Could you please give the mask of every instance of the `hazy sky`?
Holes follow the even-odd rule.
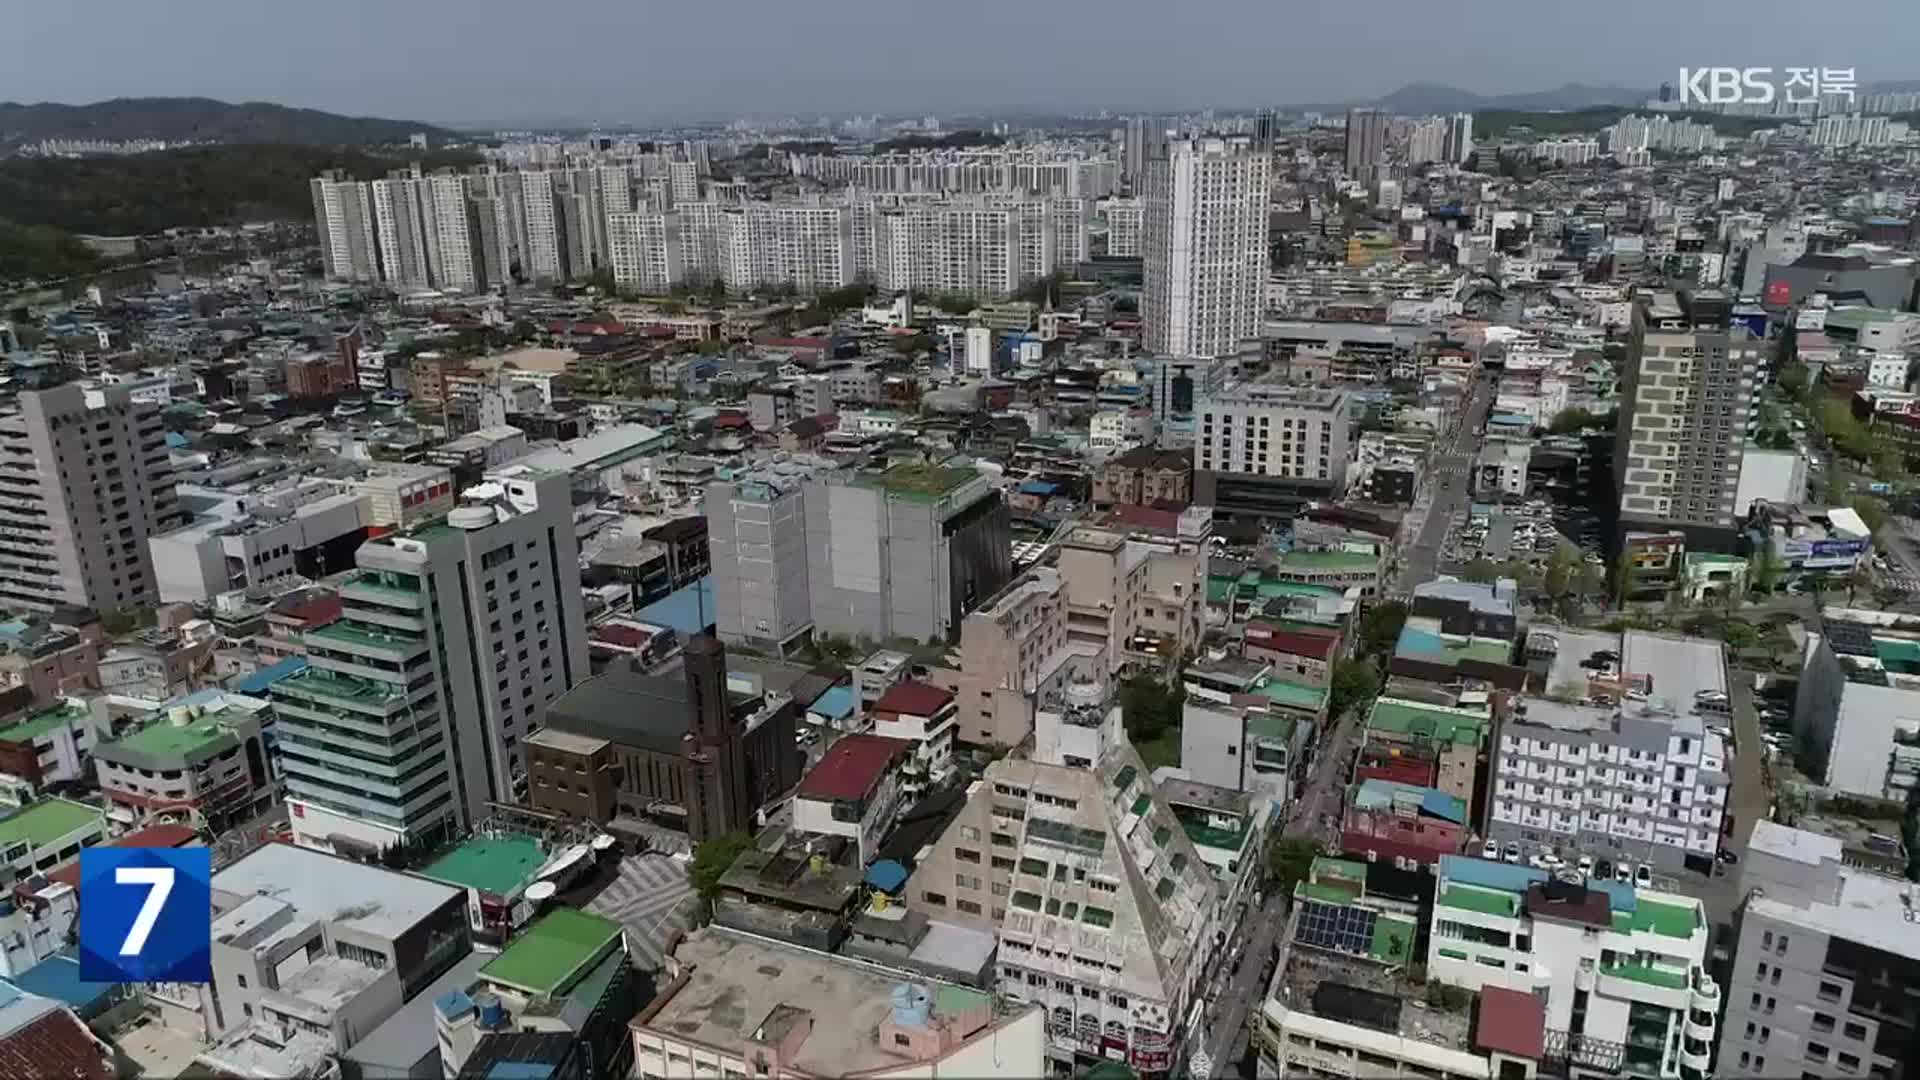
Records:
[[[1854,66],[1861,81],[1920,78],[1920,2],[1912,0],[1010,0],[329,0],[301,5],[285,0],[18,0],[0,37],[0,100],[82,102],[117,96],[184,95],[272,101],[354,114],[469,124],[575,119],[616,123],[675,115],[858,110],[896,115],[970,106],[1233,106],[1365,98],[1422,80],[1488,93],[1546,89],[1571,81],[1653,87],[1684,65]]]

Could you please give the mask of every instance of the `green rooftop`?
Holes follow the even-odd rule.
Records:
[[[1290,742],[1296,725],[1294,718],[1281,714],[1257,711],[1248,713],[1246,727],[1248,734],[1261,738],[1272,739],[1283,742]]]
[[[1463,745],[1479,745],[1488,723],[1487,717],[1463,715],[1398,699],[1383,698],[1376,700],[1367,720],[1367,728],[1382,733]]]
[[[1409,960],[1417,935],[1417,926],[1414,920],[1394,915],[1382,914],[1376,918],[1369,952],[1374,959],[1389,963]]]
[[[1362,571],[1376,568],[1381,560],[1377,554],[1340,551],[1316,551],[1304,552],[1294,551],[1282,556],[1279,566],[1283,573],[1291,570],[1324,571]]]
[[[1638,963],[1619,963],[1610,965],[1602,964],[1601,969],[1603,974],[1624,978],[1648,985],[1673,989],[1687,989],[1691,982],[1686,971]]]
[[[1874,638],[1873,644],[1876,655],[1884,667],[1896,673],[1907,674],[1920,673],[1920,642],[1900,639]]]
[[[1341,595],[1341,590],[1332,587],[1312,583],[1276,580],[1259,582],[1256,593],[1261,600],[1272,599],[1284,596],[1320,597]],[[1370,560],[1374,557],[1366,556]]]
[[[1270,679],[1254,688],[1254,692],[1263,695],[1276,704],[1303,711],[1316,713],[1326,704],[1327,690],[1280,679]]]
[[[309,642],[317,639],[322,645],[337,643],[356,649],[376,648],[401,651],[424,650],[427,644],[423,638],[414,638],[396,630],[371,631],[357,627],[344,619],[306,632]]]
[[[23,842],[35,849],[46,847],[90,826],[100,826],[104,818],[103,811],[95,807],[63,799],[47,799],[27,806],[0,821],[0,851]]]
[[[1513,916],[1518,913],[1520,898],[1514,894],[1457,883],[1451,883],[1436,897],[1439,904],[1488,915]]]
[[[85,707],[74,708],[63,703],[28,716],[19,723],[0,731],[0,742],[17,743],[26,743],[78,722],[90,714]]]
[[[546,859],[539,842],[528,836],[503,836],[499,837],[474,837],[419,871],[422,876],[501,897],[508,896],[531,879]]]
[[[1182,819],[1180,824],[1191,842],[1196,845],[1236,853],[1243,847],[1248,830],[1244,828],[1230,830],[1210,826],[1203,821]]]
[[[197,719],[182,727],[163,717],[126,736],[98,748],[96,755],[111,761],[137,760],[156,763],[140,767],[177,768],[238,745],[238,740],[214,719]]]
[[[1615,931],[1624,932],[1642,931],[1683,939],[1690,938],[1699,926],[1699,912],[1693,907],[1650,900],[1643,896],[1638,898],[1633,912],[1615,912],[1612,919]]]
[[[858,481],[866,486],[877,487],[891,495],[935,501],[950,494],[979,475],[976,471],[949,468],[935,465],[904,464],[879,472],[862,473]]]
[[[619,924],[602,917],[567,908],[557,908],[530,926],[501,953],[481,969],[481,977],[541,998],[550,998],[567,990],[617,945],[623,933]]]

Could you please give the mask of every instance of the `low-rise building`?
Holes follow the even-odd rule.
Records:
[[[666,958],[661,991],[631,1023],[634,1068],[639,1075],[717,1080],[737,1076],[901,1078],[935,1076],[1040,1076],[1046,1073],[1046,1012],[1036,1004],[1008,1000],[991,994],[809,950],[777,945],[712,926],[681,939]],[[734,1003],[725,1012],[712,1007],[715,1001]]]
[[[1531,867],[1458,856],[1442,859],[1425,959],[1428,978],[1477,992],[1493,986],[1535,995],[1544,1001],[1548,1044],[1559,1049],[1574,1073],[1670,1078],[1702,1077],[1710,1067],[1721,992],[1706,969],[1712,933],[1699,899],[1609,881],[1567,882]]]
[[[53,798],[30,803],[0,821],[0,887],[10,888],[16,883],[35,874],[45,873],[76,859],[81,848],[101,843],[107,835],[107,819],[99,808],[67,799]]]
[[[1852,613],[1835,613],[1850,616],[1823,618],[1817,633],[1809,633],[1804,649],[1793,719],[1797,735],[1811,746],[1818,766],[1811,779],[1838,792],[1904,802],[1920,779],[1920,634]]]
[[[120,738],[99,744],[92,753],[97,779],[115,820],[126,828],[176,822],[215,831],[249,820],[272,805],[279,791],[271,760],[272,707],[269,701],[210,690],[166,707]]]
[[[1430,867],[1442,857],[1460,852],[1468,834],[1467,802],[1444,791],[1369,777],[1350,787],[1341,826],[1341,846],[1345,854],[1370,861],[1386,861],[1402,869]]]
[[[31,792],[37,793],[50,784],[70,782],[84,778],[91,772],[88,761],[100,741],[112,736],[112,725],[103,701],[72,697],[23,716],[17,722],[0,729],[0,776],[17,779]]]
[[[915,759],[916,746],[908,741],[874,734],[850,734],[835,741],[794,790],[791,823],[795,833],[846,837],[854,845],[861,866],[872,861],[907,800],[909,771]]]
[[[955,697],[951,692],[922,682],[907,680],[893,685],[874,702],[871,710],[873,734],[902,741],[911,747],[911,757],[905,764],[901,780],[904,793],[910,798],[916,798],[929,790],[944,786],[952,772],[958,709]]]

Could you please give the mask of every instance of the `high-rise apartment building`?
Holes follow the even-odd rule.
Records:
[[[1268,235],[1272,160],[1269,146],[1205,139],[1178,143],[1149,164],[1144,226],[1145,286],[1142,308],[1143,342],[1148,350],[1160,355],[1210,357],[1232,354],[1242,340],[1256,336],[1263,310],[1268,261]]]
[[[1703,290],[1691,293],[1655,293],[1636,306],[1622,372],[1614,472],[1619,493],[1620,527],[1632,531],[1684,530],[1693,542],[1719,547],[1728,543],[1745,508],[1735,506],[1748,418],[1766,343],[1729,324],[1730,306],[1724,293]]]
[[[159,601],[147,538],[181,523],[158,406],[133,401],[129,388],[114,385],[94,392],[69,384],[36,391],[22,391],[13,409],[0,414],[0,602],[10,607],[44,611],[66,604],[105,612]]]
[[[382,281],[402,287],[424,287],[432,283],[425,232],[426,216],[421,204],[421,191],[428,186],[416,173],[397,173],[387,178],[373,181],[369,185],[375,219]]]
[[[469,203],[465,178],[446,170],[425,178],[426,189],[421,195],[431,229],[431,238],[428,243],[430,271],[434,286],[445,289],[474,290],[484,287],[488,283],[487,269],[481,258],[484,247],[479,235],[478,209]]]
[[[667,174],[672,201],[675,206],[687,203],[698,202],[702,198],[699,163],[689,160],[674,160],[667,163]]]
[[[368,187],[337,171],[325,173],[309,182],[324,271],[329,279],[360,282],[380,281],[379,250],[376,239],[375,212]]]
[[[561,281],[565,275],[564,249],[554,182],[554,172],[527,170],[509,175],[518,182],[526,243],[522,252],[522,272],[528,280],[538,282]]]
[[[1119,257],[1138,257],[1141,253],[1144,205],[1139,198],[1115,198],[1102,200],[1100,210],[1107,228],[1107,255]]]
[[[804,294],[847,287],[854,280],[853,253],[849,217],[846,206],[821,202],[771,203],[748,203],[739,213],[744,219],[752,272],[747,278],[727,278],[730,285],[790,284]]]
[[[444,518],[370,541],[357,552],[358,573],[341,590],[342,618],[306,634],[310,671],[274,685],[281,755],[296,842],[332,851],[372,851],[405,840],[456,835],[484,815],[488,801],[515,801],[525,793],[524,741],[543,707],[589,673],[569,476],[508,465],[462,493],[461,503]]]
[[[1349,178],[1369,184],[1376,178],[1377,169],[1384,163],[1387,140],[1388,115],[1372,109],[1350,109],[1347,115],[1345,135],[1345,171]]]
[[[617,287],[644,293],[664,293],[684,279],[678,215],[672,212],[642,210],[613,212],[607,216],[607,242],[612,275]]]
[[[1447,118],[1444,150],[1445,160],[1453,164],[1463,164],[1474,151],[1473,130],[1473,115],[1469,113],[1456,113]]]
[[[1757,821],[1740,868],[1740,894],[1746,898],[1733,921],[1737,935],[1719,1040],[1716,1073],[1722,1076],[1850,1076],[1912,1080],[1920,1042],[1910,1003],[1920,995],[1920,933],[1916,933],[1915,885],[1853,864],[1839,837]]]

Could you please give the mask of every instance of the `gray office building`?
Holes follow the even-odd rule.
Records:
[[[19,394],[17,405],[0,415],[0,602],[8,607],[45,611],[65,604],[108,611],[158,602],[159,594],[146,538],[182,524],[158,406],[134,402],[127,387],[111,386],[94,392],[69,384]]]
[[[1006,504],[987,478],[973,471],[904,464],[882,472],[837,472],[809,481],[806,502],[808,574],[813,619],[817,632],[880,642],[898,636],[925,642],[955,638],[962,619],[1012,580],[1010,517]]]
[[[1371,109],[1350,109],[1347,115],[1345,142],[1345,169],[1349,178],[1365,183],[1370,183],[1377,178],[1386,155],[1387,114]]]
[[[829,466],[823,461],[791,459],[726,474],[708,484],[705,505],[711,558],[716,632],[723,642],[776,650],[808,629],[813,623],[808,578],[808,546],[805,483],[814,473]]]
[[[1876,1080],[1909,1080],[1920,1072],[1920,1027],[1913,1002],[1920,997],[1920,935],[1913,883],[1845,864],[1840,839],[1760,820],[1756,823],[1741,869],[1741,890],[1747,897],[1735,915],[1736,943],[1715,1069],[1719,1076],[1854,1076]]]

